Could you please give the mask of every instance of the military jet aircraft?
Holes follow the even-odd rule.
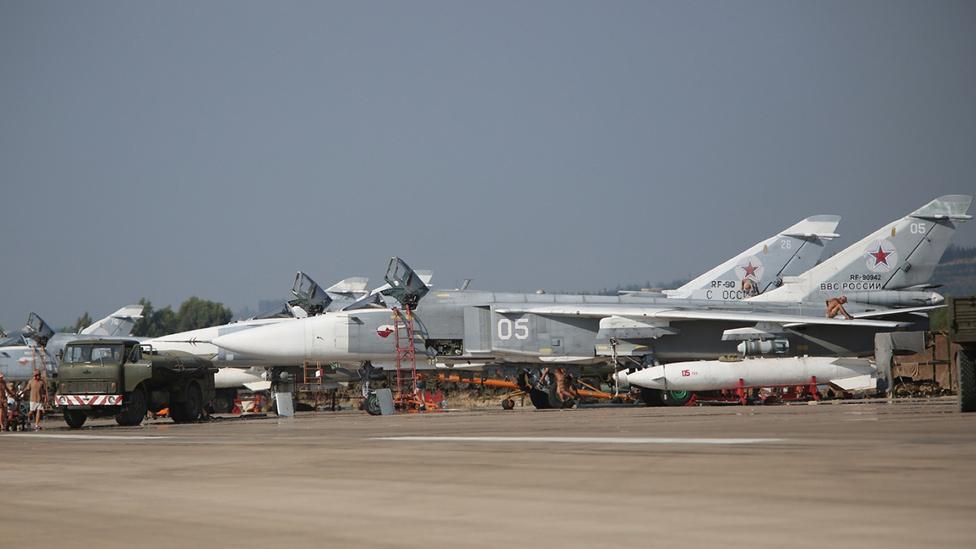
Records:
[[[158,351],[184,352],[210,360],[219,368],[215,378],[217,396],[214,406],[217,412],[228,412],[233,404],[238,388],[243,387],[255,391],[270,389],[271,383],[267,370],[277,365],[261,358],[240,353],[228,352],[212,344],[211,340],[223,335],[235,333],[281,322],[289,319],[304,318],[342,309],[367,295],[368,279],[363,277],[347,278],[323,290],[306,272],[298,271],[296,275],[292,291],[294,299],[284,303],[281,309],[258,317],[216,326],[176,333],[141,340]]]
[[[946,196],[929,203],[901,220],[870,235],[838,254],[832,261],[818,266],[798,277],[786,278],[782,286],[764,294],[749,298],[751,302],[769,302],[794,300],[833,303],[834,311],[842,311],[837,306],[849,302],[862,309],[861,318],[888,314],[885,309],[871,310],[871,306],[898,307],[925,307],[942,303],[942,296],[930,290],[927,284],[957,223],[968,220],[969,197]],[[642,368],[631,368],[616,375],[617,380],[644,388],[674,391],[731,389],[761,386],[803,384],[815,379],[834,385],[842,390],[864,390],[887,385],[889,372],[871,361],[851,356],[848,349],[837,349],[837,356],[757,358],[737,361],[696,360]],[[738,334],[726,333],[726,339],[761,339],[765,338],[775,344],[780,331],[757,328]],[[854,265],[851,269],[825,282],[839,265]],[[744,341],[737,346],[744,357],[752,341]],[[829,348],[829,337],[820,342]]]
[[[83,338],[124,337],[129,335],[137,320],[141,317],[142,307],[138,305],[128,305],[97,321],[77,333],[56,333],[40,316],[32,311],[29,315],[27,324],[22,332],[13,334],[0,342],[0,370],[8,381],[24,381],[30,379],[34,369],[41,369],[51,376],[55,375],[57,362],[55,358],[68,342]]]
[[[903,319],[885,320],[874,318],[925,310],[937,305],[941,297],[923,289],[959,223],[967,220],[971,196],[951,195],[937,198],[907,216],[891,223],[797,279],[818,293],[800,294],[779,288],[745,300],[726,301],[633,294],[617,296],[594,296],[457,291],[435,291],[416,308],[421,343],[433,359],[447,363],[486,362],[541,366],[605,364],[611,357],[635,357],[646,363],[716,358],[736,352],[739,341],[750,341],[750,354],[803,355],[869,354],[873,349],[873,333],[904,327]],[[215,339],[213,343],[231,352],[239,352],[281,363],[321,362],[393,361],[394,351],[390,310],[373,306],[364,308],[354,305],[335,313],[285,322]],[[823,296],[839,295],[841,291],[858,292],[847,306],[854,319],[826,317]],[[427,286],[404,283],[410,278],[393,276],[398,295],[417,302],[428,292]],[[879,268],[871,258],[886,258],[889,276],[876,277]],[[394,258],[389,273],[408,272],[406,264]],[[910,306],[900,309],[875,303],[879,301]],[[776,292],[783,297],[778,302],[766,297]],[[908,289],[910,294],[877,294]],[[784,275],[783,288],[794,281]],[[735,270],[745,278],[746,269]]]
[[[825,241],[838,237],[835,231],[840,220],[838,216],[820,215],[807,218],[773,236],[759,242],[679,288],[661,292],[632,292],[636,295],[679,298],[693,294],[704,300],[733,300],[743,298],[780,283],[783,277],[801,273],[816,264],[822,255]],[[358,310],[368,308],[384,308],[381,299],[383,293],[391,289],[389,283],[374,290],[358,302],[343,306],[341,310]],[[305,360],[300,360],[296,357],[264,357],[282,366],[301,364]],[[418,271],[419,276],[425,287],[429,287],[429,273]],[[250,355],[223,351],[212,356],[246,356]],[[337,375],[353,373],[339,365]],[[166,337],[176,339],[186,339],[184,334]],[[742,290],[747,282],[752,292]],[[447,290],[463,293],[467,290]],[[229,329],[219,336],[231,333]]]

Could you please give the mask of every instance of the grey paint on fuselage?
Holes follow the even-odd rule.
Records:
[[[456,359],[483,359],[487,356],[505,362],[541,361],[578,358],[580,362],[604,361],[610,351],[600,352],[597,336],[601,318],[588,316],[544,315],[530,313],[502,314],[494,310],[514,308],[529,303],[595,304],[675,307],[675,301],[665,298],[630,296],[597,296],[510,294],[494,294],[489,292],[450,291],[433,293],[420,304],[416,314],[424,324],[427,340],[453,339],[463,341],[463,349],[481,349],[480,341],[487,336],[492,343],[488,353],[465,353]],[[711,320],[672,321],[668,324],[676,334],[635,342],[646,346],[633,354],[650,354],[662,362],[697,359],[715,359],[728,354],[735,354],[738,341],[721,341],[724,330],[742,327],[746,323]],[[877,329],[824,326],[807,326],[804,332],[850,350],[852,354],[868,354],[873,352],[873,335]],[[818,303],[796,304],[770,304],[762,310],[783,314],[823,316],[823,305]],[[828,349],[797,336],[789,336],[792,354],[834,354]],[[475,328],[464,323],[466,308],[490,312],[487,325],[481,323]],[[362,335],[357,338],[360,342],[377,342],[376,337],[369,338],[370,326],[375,323],[374,330],[383,324],[381,316],[373,322],[351,323]],[[715,304],[706,301],[684,300],[680,307],[692,309],[705,308]],[[755,310],[754,306],[738,302],[723,303],[722,309]],[[524,334],[515,334],[520,322],[527,327]],[[371,345],[368,351],[375,352],[380,347]]]

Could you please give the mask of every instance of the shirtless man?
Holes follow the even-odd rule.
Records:
[[[755,283],[755,282],[748,278],[743,278],[741,282],[741,289],[744,295],[748,297],[752,297],[758,295],[758,288]]]
[[[570,381],[570,377],[564,368],[560,367],[555,370],[556,392],[559,399],[564,401],[578,398],[578,393],[572,385]]]
[[[30,397],[29,400],[30,405],[29,412],[29,417],[34,417],[34,430],[41,430],[40,423],[43,411],[43,407],[47,400],[48,396],[46,383],[42,380],[40,372],[35,369],[32,378],[22,392],[29,392]]]
[[[7,404],[8,396],[13,396],[13,392],[9,389],[2,373],[0,373],[0,431],[6,431],[8,426],[8,409]]]
[[[850,320],[854,318],[845,310],[844,305],[848,301],[845,295],[840,297],[831,299],[826,301],[826,314],[827,318],[833,318],[839,314],[843,315],[846,319]]]

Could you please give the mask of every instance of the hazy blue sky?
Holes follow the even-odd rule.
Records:
[[[96,318],[141,297],[176,306],[190,294],[221,301],[236,309],[289,291],[294,271],[302,268],[326,285],[345,276],[366,275],[379,282],[388,257],[399,253],[417,268],[432,268],[441,287],[472,276],[476,287],[501,290],[578,289],[690,276],[811,213],[840,213],[845,244],[941,194],[976,190],[976,3],[937,1],[500,2],[76,2],[0,1],[0,258],[0,326],[18,328],[32,309],[59,326],[89,310]],[[976,222],[959,231],[956,243],[976,244]]]

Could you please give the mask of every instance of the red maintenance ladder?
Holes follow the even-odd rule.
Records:
[[[422,412],[426,410],[426,403],[422,393],[419,388],[416,366],[416,356],[414,338],[414,319],[412,309],[408,306],[404,306],[402,310],[396,307],[392,309],[393,314],[396,355],[395,365],[396,373],[396,391],[394,397],[394,405],[398,410],[410,412]]]

